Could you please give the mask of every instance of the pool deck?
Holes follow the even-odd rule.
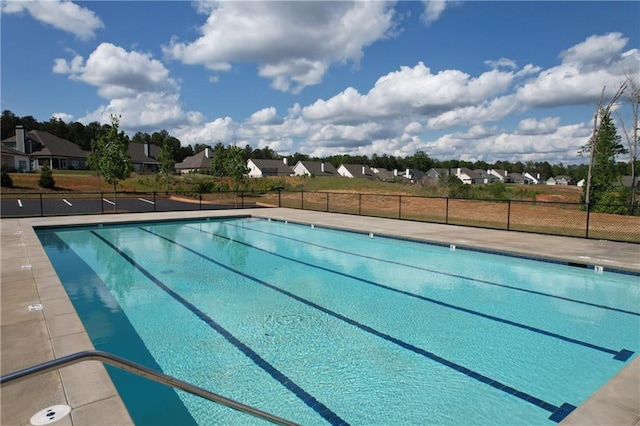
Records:
[[[45,218],[1,219],[0,224],[0,293],[1,297],[0,370],[2,375],[66,355],[93,348],[91,343],[71,303],[35,234],[34,227],[163,220],[229,216],[253,216],[425,241],[429,242],[571,263],[588,267],[600,266],[610,269],[640,273],[640,245],[636,244],[463,227],[280,208],[262,209],[52,217]],[[103,365],[96,361],[88,361],[24,380],[5,385],[0,393],[0,425],[28,425],[33,414],[52,405],[66,404],[72,407],[71,414],[59,421],[55,425],[128,425],[133,424]],[[640,357],[637,357],[563,421],[562,425],[640,425]],[[41,304],[44,309],[29,311],[29,305]]]

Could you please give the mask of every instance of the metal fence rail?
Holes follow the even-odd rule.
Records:
[[[517,200],[489,200],[362,193],[349,193],[317,191],[313,192],[274,190],[261,192],[243,191],[224,191],[203,193],[141,192],[112,192],[86,193],[2,193],[1,214],[3,218],[14,217],[147,212],[254,208],[261,207],[280,207],[427,222],[596,239],[640,243],[640,210],[638,206],[609,205],[587,206],[581,203]],[[601,213],[607,211],[622,211],[628,214]]]
[[[0,387],[34,376],[42,374],[84,361],[98,361],[132,373],[159,383],[173,387],[236,410],[273,423],[283,425],[297,425],[290,421],[209,391],[168,375],[164,374],[110,353],[92,350],[80,352],[43,363],[21,370],[0,377]]]

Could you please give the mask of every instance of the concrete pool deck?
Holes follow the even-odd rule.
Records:
[[[175,212],[10,219],[0,220],[0,291],[1,299],[0,368],[2,375],[79,351],[94,349],[71,303],[35,234],[33,227],[83,225],[103,223],[150,221],[230,216],[252,216],[338,228],[457,246],[567,262],[574,264],[640,273],[640,245],[636,244],[543,235],[366,217],[280,208],[243,210]],[[124,425],[133,424],[104,367],[98,361],[88,361],[18,382],[5,385],[0,393],[0,425],[28,425],[32,414],[53,405],[64,404],[72,406],[71,415],[59,421],[55,425]],[[588,425],[640,425],[640,356],[636,358],[561,423],[563,424]],[[41,304],[44,309],[30,311],[28,306]]]

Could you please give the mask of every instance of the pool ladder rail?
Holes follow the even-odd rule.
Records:
[[[85,361],[98,361],[151,380],[198,396],[208,400],[273,423],[281,425],[298,425],[293,422],[225,397],[168,375],[156,371],[116,355],[101,351],[90,350],[76,353],[29,367],[0,377],[0,386],[25,379],[33,375],[39,375],[71,365]]]

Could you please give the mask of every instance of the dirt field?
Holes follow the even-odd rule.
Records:
[[[258,203],[293,208],[441,223],[571,236],[634,242],[640,243],[640,217],[595,213],[586,214],[579,203],[582,188],[539,185],[520,188],[516,191],[531,195],[530,199],[506,201],[488,201],[453,199],[434,197],[420,197],[404,193],[392,194],[359,193],[357,188],[349,190],[312,192],[269,192],[240,196],[233,193],[221,193],[203,194],[203,202],[233,203],[238,205]],[[2,188],[2,193],[46,193],[50,196],[67,192],[110,192],[113,188],[91,175],[54,175],[57,189],[53,190],[44,190],[36,185],[40,175],[34,174],[12,174],[15,188]],[[118,187],[118,191],[141,190],[131,178]]]

